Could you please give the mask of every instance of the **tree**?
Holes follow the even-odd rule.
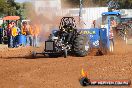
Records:
[[[16,11],[17,4],[16,4],[14,0],[8,0],[6,1],[8,5],[8,15],[15,15]]]
[[[20,4],[15,2],[14,0],[0,0],[0,17],[2,17],[8,15],[17,15],[17,10],[21,9],[20,8]]]
[[[8,5],[5,0],[0,0],[0,17],[1,17],[8,12]]]

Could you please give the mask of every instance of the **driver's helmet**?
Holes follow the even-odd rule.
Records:
[[[52,34],[55,36],[57,36],[57,34],[58,30],[52,30]]]

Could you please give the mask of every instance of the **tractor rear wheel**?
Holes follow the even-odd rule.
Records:
[[[87,36],[79,35],[75,38],[74,42],[74,46],[73,44],[74,48],[74,52],[76,56],[78,56],[83,57],[87,55],[89,50],[89,40],[88,42]]]

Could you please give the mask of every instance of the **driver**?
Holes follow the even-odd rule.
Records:
[[[64,37],[64,42],[68,44],[69,43],[71,43],[72,36],[74,35],[75,30],[72,25],[71,23],[67,23],[69,24],[65,24],[60,30],[60,34],[59,32],[60,38]]]
[[[66,38],[68,33],[67,34],[67,30],[66,32],[67,25],[63,25],[65,26],[61,27],[60,31],[58,32],[60,39],[61,39],[65,42],[66,42]]]
[[[68,30],[68,35],[67,42],[69,42],[70,44],[71,38],[73,35],[74,30],[71,23],[69,23],[68,25],[67,32]]]

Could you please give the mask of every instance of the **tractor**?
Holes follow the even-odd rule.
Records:
[[[97,53],[98,55],[102,54],[101,55],[107,54],[107,52],[113,52],[114,47],[114,43],[113,38],[110,37],[111,17],[112,17],[117,20],[117,19],[120,15],[120,13],[118,12],[105,12],[103,13],[102,14],[102,23],[101,28],[93,28],[87,29],[89,28],[83,29],[85,28],[79,29],[78,30],[76,26],[75,19],[72,17],[64,17],[62,18],[60,23],[59,30],[53,30],[49,37],[45,43],[45,48],[43,52],[42,53],[38,53],[34,52],[32,54],[34,58],[37,54],[41,54],[45,55],[46,54],[51,57],[51,56],[53,57],[57,56],[61,56],[63,55],[66,59],[67,55],[71,55],[80,56],[82,57],[87,55],[93,48],[96,48],[98,50]],[[82,13],[83,0],[80,0],[79,20],[81,23]]]
[[[63,55],[66,59],[67,55],[72,55],[82,57],[87,56],[88,53],[91,52],[92,49],[95,48],[97,49],[97,54],[100,55],[100,54],[103,55],[108,53],[106,52],[113,52],[114,46],[114,42],[111,38],[110,40],[110,18],[113,17],[117,20],[117,19],[120,14],[119,12],[105,12],[103,13],[102,14],[102,23],[101,28],[97,28],[83,29],[77,29],[76,26],[75,19],[72,17],[64,17],[62,18],[60,23],[59,30],[52,30],[52,32],[49,36],[49,37],[45,43],[45,48],[43,52],[42,53],[38,53],[34,51],[33,51],[32,55],[34,58],[38,54],[48,55],[50,57],[56,57],[61,56]]]
[[[107,54],[108,51],[113,52],[113,50],[114,44],[113,39],[110,38],[110,24],[111,26],[110,18],[111,16],[115,18],[119,16],[121,14],[117,12],[106,12],[102,13],[102,19],[103,23],[101,27],[102,28],[79,29],[78,30],[76,26],[75,19],[72,17],[64,17],[62,18],[60,23],[59,30],[53,30],[49,37],[45,43],[45,48],[43,52],[41,53],[36,53],[34,50],[31,56],[36,57],[37,54],[41,54],[51,56],[49,57],[61,56],[63,55],[66,59],[67,55],[71,55],[70,54],[77,56],[86,56],[93,48],[97,48],[98,49],[97,54]],[[82,15],[83,1],[84,0],[80,0],[79,20],[81,22]]]
[[[70,54],[78,56],[83,57],[87,55],[89,50],[89,40],[87,36],[79,33],[81,32],[77,30],[75,20],[73,17],[63,17],[61,20],[59,28],[59,30],[53,30],[49,37],[45,43],[45,47],[44,52],[40,53],[33,52],[33,57],[35,57],[37,53],[38,54],[42,54],[46,55],[45,54],[49,56],[50,57],[55,57],[62,56],[62,55],[66,58],[68,54]]]

